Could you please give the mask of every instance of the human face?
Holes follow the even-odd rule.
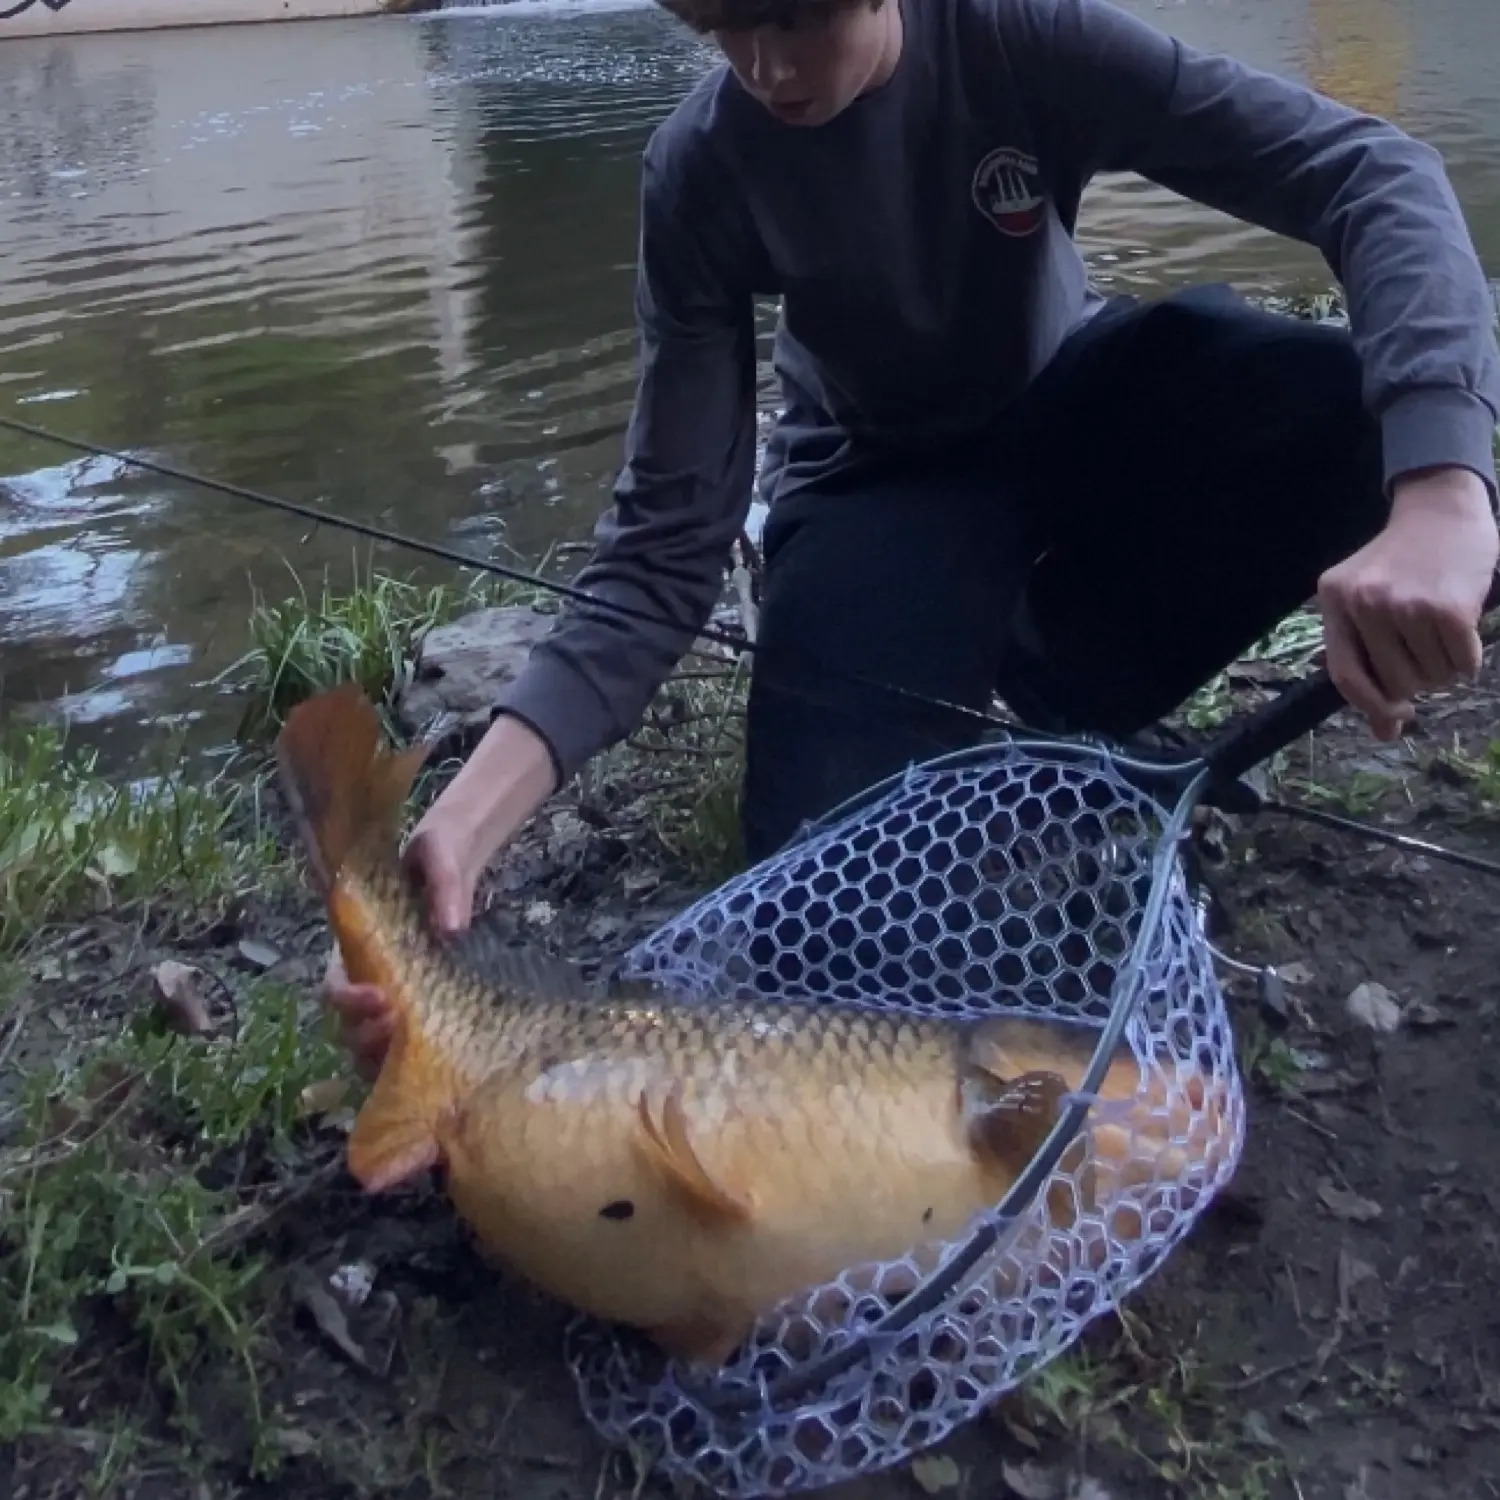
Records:
[[[885,0],[878,10],[863,2],[798,14],[786,24],[768,23],[740,30],[715,30],[713,37],[742,86],[781,122],[804,127],[825,124],[860,96],[888,80],[900,55],[902,32],[899,0]]]

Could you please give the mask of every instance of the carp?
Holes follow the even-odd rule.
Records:
[[[353,684],[301,702],[289,715],[275,747],[279,773],[350,980],[382,987],[394,1015],[392,1043],[349,1137],[347,1167],[367,1191],[380,1192],[439,1167],[451,1202],[489,1254],[565,1304],[641,1331],[668,1355],[705,1367],[724,1363],[770,1308],[859,1264],[890,1260],[955,1237],[1000,1200],[1045,1139],[1092,1057],[1095,1036],[1085,1027],[1015,1015],[972,1021],[796,998],[691,1002],[637,983],[588,984],[567,960],[511,945],[482,921],[455,939],[431,931],[422,894],[399,860],[401,816],[426,750],[388,750],[376,710]],[[1116,1106],[1115,1123],[1069,1146],[1079,1164],[1087,1142],[1125,1177],[1154,1184],[1179,1178],[1219,1144],[1215,1127],[1194,1127],[1208,1090],[1202,1074],[1181,1065],[1171,1092],[1122,1045],[1099,1092]],[[1055,1222],[1090,1206],[1055,1182],[1047,1199]]]

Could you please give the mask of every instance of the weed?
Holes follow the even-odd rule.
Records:
[[[1237,1020],[1235,1039],[1239,1066],[1244,1075],[1254,1080],[1271,1094],[1282,1095],[1295,1091],[1305,1069],[1303,1058],[1282,1038],[1274,1035],[1258,1016],[1252,1013]]]
[[[596,786],[614,783],[626,787],[638,820],[666,851],[705,884],[714,884],[737,871],[743,863],[739,810],[744,764],[744,722],[749,670],[739,663],[687,668],[668,681],[654,700],[636,734],[602,758],[591,774]]]
[[[1234,708],[1233,676],[1238,672],[1272,669],[1276,674],[1297,677],[1305,675],[1322,646],[1322,624],[1319,616],[1307,610],[1298,610],[1287,617],[1239,658],[1233,667],[1217,674],[1188,700],[1178,715],[1187,727],[1201,732],[1217,728],[1229,718]]]
[[[1491,739],[1473,755],[1456,746],[1441,753],[1437,759],[1444,769],[1455,775],[1466,785],[1472,800],[1481,814],[1490,815],[1500,808],[1500,739]]]
[[[181,1425],[192,1425],[181,1405],[189,1381],[204,1359],[218,1353],[237,1368],[256,1445],[264,1445],[268,1418],[256,1365],[262,1262],[242,1252],[249,1218],[290,1174],[304,1088],[337,1066],[330,1044],[310,1045],[299,1027],[295,995],[264,980],[244,996],[239,1035],[188,1040],[142,1019],[70,1077],[33,1077],[25,1094],[18,1142],[0,1157],[0,1443],[47,1428],[58,1418],[57,1384],[95,1356],[94,1337],[116,1319],[134,1332],[139,1355],[173,1405]]]
[[[231,898],[256,880],[269,846],[256,829],[249,841],[225,837],[230,822],[244,815],[240,789],[226,782],[189,783],[176,773],[114,787],[99,774],[95,752],[68,748],[65,733],[50,725],[9,725],[0,731],[0,953],[12,953],[43,926],[74,915],[141,903],[161,912],[178,912]]]
[[[239,729],[241,740],[257,743],[275,733],[292,707],[319,692],[348,681],[357,682],[390,721],[389,708],[409,674],[422,638],[429,630],[475,610],[503,604],[537,603],[534,592],[482,575],[461,584],[439,584],[424,588],[413,581],[368,572],[362,580],[357,559],[349,589],[335,593],[325,573],[320,594],[312,598],[299,578],[295,595],[274,605],[255,593],[250,620],[251,650],[221,675],[247,690],[250,699]]]

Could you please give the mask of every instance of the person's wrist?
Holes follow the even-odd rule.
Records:
[[[1460,521],[1486,520],[1493,524],[1495,520],[1493,499],[1486,481],[1474,470],[1459,465],[1413,472],[1397,478],[1392,488],[1392,520],[1403,520],[1420,517],[1424,519],[1449,519]]]
[[[449,784],[429,808],[414,830],[413,838],[419,837],[429,845],[440,847],[467,887],[473,886],[492,852],[482,847],[486,808],[478,804],[473,788],[462,788],[456,780]]]
[[[441,842],[467,881],[475,882],[492,856],[555,790],[555,772],[551,752],[545,741],[525,722],[509,716],[497,719],[456,776],[434,802],[420,824],[423,834]]]

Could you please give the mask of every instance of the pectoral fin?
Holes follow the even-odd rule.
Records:
[[[437,1125],[452,1100],[451,1078],[412,1034],[403,1016],[399,1020],[379,1076],[358,1114],[347,1147],[348,1170],[369,1193],[380,1193],[405,1184],[440,1164],[441,1156]]]
[[[682,1195],[697,1214],[711,1222],[743,1223],[749,1220],[752,1210],[748,1200],[724,1187],[707,1171],[692,1146],[680,1097],[680,1085],[674,1085],[662,1103],[659,1120],[655,1117],[646,1090],[639,1095],[637,1110],[641,1128],[637,1145],[672,1187]]]
[[[975,1151],[993,1158],[1017,1176],[1023,1171],[1050,1134],[1059,1119],[1069,1086],[1057,1072],[1031,1072],[1004,1083],[996,1091],[984,1090],[982,1095],[969,1101],[968,1127],[971,1146]]]

